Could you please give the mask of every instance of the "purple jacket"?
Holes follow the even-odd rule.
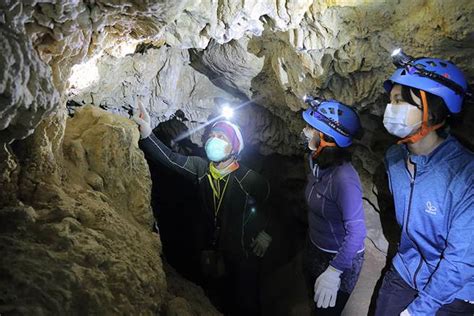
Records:
[[[357,173],[351,163],[345,163],[339,166],[322,169],[311,163],[312,171],[308,176],[308,181],[306,189],[306,199],[308,206],[309,237],[313,244],[323,251],[337,254],[330,263],[335,269],[342,270],[352,267],[352,261],[356,254],[364,250],[364,240],[366,236],[366,231],[362,201],[362,193],[361,184]]]

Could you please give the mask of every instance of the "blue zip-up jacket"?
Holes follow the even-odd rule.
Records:
[[[362,188],[357,172],[350,163],[345,163],[339,166],[321,169],[317,166],[313,166],[311,161],[312,172],[308,176],[308,181],[306,189],[306,197],[308,208],[309,238],[314,245],[323,251],[336,254],[329,264],[335,268],[342,271],[351,267],[354,256],[364,250],[364,240],[366,236],[366,231],[362,198]]]
[[[410,155],[405,145],[395,145],[388,150],[385,161],[389,178],[389,183],[394,199],[397,220],[401,227],[401,238],[397,254],[392,261],[394,266],[405,282],[418,291],[418,297],[407,307],[411,315],[435,315],[440,306],[451,303],[455,299],[474,301],[474,154],[466,149],[453,136],[449,137],[431,153],[425,156]],[[414,177],[412,178],[407,168],[406,161],[408,154],[415,165]]]

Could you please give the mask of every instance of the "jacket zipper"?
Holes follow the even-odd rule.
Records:
[[[420,257],[418,265],[414,275],[413,278],[414,285],[415,289],[417,289],[417,285],[416,278],[422,265],[422,257],[421,252],[418,246],[411,236],[410,235],[408,231],[408,224],[411,211],[413,193],[414,189],[414,185],[416,174],[416,165],[415,165],[413,174],[412,176],[408,169],[407,171],[409,172],[410,176],[410,187],[409,204],[407,213],[406,226],[405,224],[406,229],[406,233],[407,235],[416,247],[418,252],[420,253]]]

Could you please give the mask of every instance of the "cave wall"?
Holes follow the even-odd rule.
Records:
[[[26,313],[62,312],[82,307],[91,312],[101,312],[100,300],[132,313],[139,307],[150,311],[165,310],[167,305],[197,311],[194,303],[185,302],[167,286],[161,262],[159,236],[150,232],[151,216],[149,205],[150,180],[145,162],[136,145],[138,135],[135,126],[126,119],[89,106],[107,105],[118,110],[123,105],[134,105],[139,94],[144,96],[154,124],[167,120],[179,110],[183,111],[189,129],[196,128],[218,111],[224,101],[234,105],[245,104],[237,114],[236,120],[242,127],[246,141],[262,154],[301,155],[303,151],[296,141],[303,125],[299,111],[303,108],[302,95],[309,93],[335,98],[354,106],[360,111],[366,134],[356,146],[355,164],[361,175],[365,195],[376,208],[384,208],[378,203],[383,197],[374,186],[381,173],[379,167],[384,150],[395,140],[384,132],[380,117],[386,101],[381,83],[394,70],[388,57],[392,49],[400,46],[413,56],[435,56],[452,60],[463,69],[471,82],[474,77],[472,62],[474,55],[474,3],[469,0],[452,1],[432,0],[392,0],[196,1],[31,1],[7,0],[0,3],[0,161],[0,201],[2,265],[2,311],[16,310]],[[365,204],[369,236],[385,252],[389,246],[381,226],[379,215],[370,204]],[[466,124],[453,130],[472,147],[473,110],[468,110]],[[65,104],[68,99],[83,105],[74,118],[68,118]],[[87,69],[97,69],[98,78],[87,86],[78,86],[73,79],[93,77]],[[117,282],[148,296],[146,300],[117,290]],[[192,135],[191,140],[200,145],[201,131]],[[47,287],[44,283],[51,278],[59,278]],[[16,300],[27,292],[30,300]],[[84,292],[86,286],[97,291]]]
[[[0,213],[2,226],[1,243],[2,254],[0,287],[3,292],[0,300],[2,313],[40,314],[61,314],[67,311],[81,313],[138,313],[144,310],[157,312],[164,304],[166,289],[166,280],[159,255],[161,246],[159,237],[150,230],[153,220],[150,211],[150,178],[141,150],[137,147],[138,134],[133,123],[96,108],[87,108],[66,123],[63,140],[57,138],[65,128],[62,122],[42,122],[34,134],[23,142],[14,144],[13,150],[21,167],[18,176],[19,193],[17,205],[2,208]]]
[[[11,147],[17,167],[17,198],[0,209],[0,248],[3,254],[0,260],[0,312],[20,314],[61,314],[65,313],[104,314],[126,313],[131,314],[202,315],[219,315],[199,288],[179,276],[170,267],[165,274],[161,258],[161,242],[158,234],[151,231],[154,223],[150,202],[151,178],[142,152],[138,147],[139,134],[134,123],[127,119],[95,107],[88,106],[78,111],[71,120],[46,119],[37,128],[34,134],[23,141],[14,143]],[[168,287],[168,278],[174,286]]]

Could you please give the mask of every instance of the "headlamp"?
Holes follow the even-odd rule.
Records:
[[[323,113],[319,112],[318,108],[319,108],[322,103],[327,102],[336,102],[333,100],[326,100],[322,98],[305,95],[304,99],[306,104],[307,102],[311,108],[307,110],[312,117],[324,123],[337,132],[344,136],[348,137],[352,134],[345,129],[342,125],[335,121],[329,118]]]
[[[229,119],[233,117],[234,111],[229,105],[225,104],[222,109],[221,111],[221,115],[227,119]]]
[[[304,102],[309,104],[311,107],[316,108],[325,100],[319,97],[314,97],[310,95],[305,95],[303,98]]]
[[[401,68],[411,64],[411,63],[414,59],[414,58],[404,53],[402,49],[400,48],[398,48],[394,50],[391,55],[392,59],[392,61],[397,68]]]
[[[466,93],[465,89],[453,81],[432,71],[426,70],[424,65],[416,62],[419,58],[414,58],[404,53],[401,48],[398,48],[393,51],[391,55],[393,64],[398,68],[404,68],[411,74],[416,74],[422,77],[425,77],[437,82],[449,88],[459,95],[465,95]]]

